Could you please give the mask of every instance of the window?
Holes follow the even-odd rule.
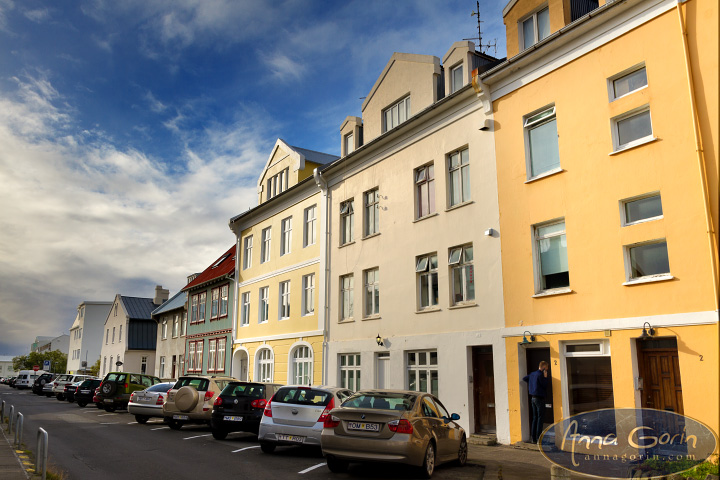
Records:
[[[211,289],[211,319],[217,319],[219,312],[219,301],[220,293],[219,288]]]
[[[471,244],[466,246],[457,247],[450,249],[448,263],[451,271],[452,285],[452,293],[451,291],[453,305],[474,301],[475,288],[474,283],[473,248]]]
[[[604,408],[613,408],[614,402],[610,350],[608,342],[595,342],[589,341],[580,343],[573,342],[564,346],[564,352],[566,360],[568,399],[570,416],[581,413]]]
[[[268,321],[269,317],[269,287],[262,287],[259,291],[259,323],[263,323]]]
[[[663,217],[663,214],[660,194],[652,194],[647,196],[637,197],[622,201],[621,203],[622,221],[622,225],[626,226],[644,222],[651,220],[655,220]]]
[[[437,306],[438,304],[438,263],[436,253],[416,258],[416,269],[419,294],[419,299],[420,309]]]
[[[341,240],[341,245],[343,245],[352,242],[354,238],[354,215],[353,200],[351,199],[344,202],[340,205]]]
[[[367,316],[377,315],[380,313],[379,308],[379,269],[375,268],[375,269],[366,270],[364,273],[364,280],[365,308],[364,315]]]
[[[173,338],[177,338],[179,333],[180,323],[180,318],[179,314],[175,314],[173,320],[172,332],[172,336]]]
[[[105,341],[106,345],[108,344],[109,330],[110,329],[106,329],[106,337]]]
[[[461,64],[451,69],[451,94],[459,90],[463,87],[464,82],[463,73],[463,65]]]
[[[633,70],[628,73],[623,73],[618,76],[611,78],[609,83],[610,97],[610,101],[614,100],[628,94],[640,89],[648,85],[646,70],[643,65],[641,68]]]
[[[198,295],[193,295],[191,301],[191,323],[195,323],[198,322],[198,299],[199,299]]]
[[[103,360],[103,376],[107,371],[107,357],[104,357]]]
[[[141,359],[141,374],[143,374],[147,373],[147,361],[148,357],[146,356],[142,356]],[[118,356],[118,361],[120,361],[119,358]]]
[[[290,281],[285,281],[279,283],[279,319],[288,319],[290,316]]]
[[[520,34],[521,50],[525,50],[550,35],[549,8],[545,7],[545,8],[534,13],[529,17],[525,19],[521,22]]]
[[[264,263],[270,260],[271,236],[271,227],[268,227],[262,230],[261,258],[261,263]]]
[[[340,320],[347,320],[353,318],[353,309],[354,284],[353,275],[351,274],[340,278],[340,303],[341,313]]]
[[[438,395],[438,372],[437,351],[431,350],[429,351],[415,351],[407,352],[408,390],[431,393],[436,396]]]
[[[267,180],[267,200],[268,200],[288,189],[289,173],[289,169],[287,168],[277,174],[273,176]]]
[[[267,348],[260,348],[256,355],[256,381],[263,382],[273,382],[273,373],[274,359],[273,352]]]
[[[280,255],[282,256],[287,254],[291,252],[292,232],[292,218],[288,216],[288,218],[281,220],[281,234]]]
[[[314,301],[315,279],[315,274],[310,274],[302,277],[303,298],[302,305],[302,315],[310,315],[314,313]]]
[[[196,342],[196,360],[195,365],[196,371],[202,371],[203,361],[204,357],[203,356],[204,341],[200,340],[201,341]]]
[[[645,106],[612,119],[612,130],[614,147],[614,151],[617,151],[633,147],[653,139],[652,125],[649,107]]]
[[[225,368],[226,338],[220,338],[216,340],[217,344],[217,357],[216,372],[224,372]]]
[[[463,150],[450,154],[448,159],[449,177],[450,189],[449,187],[450,203],[450,207],[471,200],[469,166],[469,149],[463,149]]]
[[[353,133],[349,133],[344,137],[345,155],[351,154],[354,150],[354,137]]]
[[[167,319],[163,319],[162,321],[161,328],[161,336],[162,340],[163,340],[167,339]]]
[[[626,252],[626,263],[629,268],[626,268],[628,280],[634,280],[661,275],[669,275],[670,271],[667,243],[664,239],[628,246],[625,248]]]
[[[220,306],[219,317],[223,317],[227,316],[228,312],[229,285],[225,285],[220,288]]]
[[[116,303],[114,306],[114,316],[117,316],[118,306]]]
[[[253,236],[249,234],[244,240],[244,245],[243,249],[244,253],[243,262],[243,270],[250,268],[252,265],[252,256],[253,240]]]
[[[199,294],[198,313],[198,322],[204,322],[205,320],[206,304],[207,292],[203,292]]]
[[[373,189],[363,194],[364,200],[364,236],[367,236],[375,234],[379,232],[379,196],[378,189]]]
[[[120,325],[119,328],[119,336],[118,341],[121,342],[122,340],[122,327],[124,326]]]
[[[410,97],[408,96],[383,111],[383,126],[384,128],[383,133],[390,130],[395,127],[404,122],[411,117],[410,104]]]
[[[534,227],[535,241],[536,283],[536,293],[559,288],[569,287],[569,274],[567,252],[567,245],[564,220],[555,223],[540,225]]]
[[[314,206],[309,207],[304,210],[304,222],[303,243],[304,247],[315,244],[316,242],[316,205],[312,205]]]
[[[112,334],[112,342],[110,343],[114,344],[115,343],[115,339],[116,327],[113,327]]]
[[[434,174],[434,166],[431,164],[416,169],[414,173],[415,177],[416,211],[416,218],[420,218],[426,216],[435,212],[435,197]]]
[[[311,385],[312,381],[312,362],[313,364],[312,352],[308,346],[300,346],[295,348],[292,355],[292,383],[299,385]]]
[[[188,371],[194,371],[195,369],[195,359],[196,361],[195,352],[195,342],[190,342],[188,346]]]
[[[166,361],[164,356],[161,356],[160,359],[159,376],[160,378],[164,378],[165,376],[165,365]]]
[[[181,323],[181,336],[185,336],[187,331],[187,325],[188,319],[187,312],[183,312],[183,319]]]
[[[245,326],[249,325],[250,311],[250,292],[245,292],[241,294],[241,326]]]
[[[553,106],[544,110],[525,117],[524,124],[527,163],[528,179],[534,178],[543,174],[559,170],[560,166],[558,140],[556,117],[556,108]]]
[[[339,354],[340,376],[340,386],[354,391],[360,390],[361,386],[361,354]]]
[[[207,371],[209,372],[215,370],[215,364],[216,356],[215,358],[216,348],[216,340],[211,338],[208,342],[208,356]]]

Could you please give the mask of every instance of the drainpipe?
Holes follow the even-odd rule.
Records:
[[[328,311],[329,307],[328,302],[329,295],[328,291],[329,283],[329,247],[330,243],[329,238],[329,198],[326,181],[317,167],[313,171],[313,176],[317,185],[320,189],[322,194],[321,209],[321,224],[320,245],[321,253],[319,273],[319,312],[320,316],[319,321],[323,328],[323,336],[322,353],[323,357],[322,366],[322,385],[328,385],[328,360],[329,338],[329,316]]]
[[[240,377],[234,371],[234,359],[238,312],[239,304],[238,297],[239,285],[239,269],[241,249],[241,239],[235,230],[232,222],[230,222],[229,226],[236,236],[236,245],[235,266],[233,286],[233,310],[231,322],[231,347],[230,376],[240,379]]]
[[[701,181],[701,187],[703,195],[706,226],[712,259],[713,276],[713,281],[715,293],[715,309],[718,310],[720,290],[718,286],[718,262],[716,246],[717,246],[717,239],[709,204],[709,197],[706,170],[706,166],[698,117],[696,97],[693,82],[692,68],[690,60],[689,49],[686,26],[682,11],[681,5],[688,0],[677,0],[676,6],[682,38],[686,71],[687,85],[691,106],[691,111],[696,153]]]

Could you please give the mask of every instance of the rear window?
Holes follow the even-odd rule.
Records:
[[[265,385],[230,382],[222,391],[220,395],[241,397],[264,398],[265,394]]]
[[[114,382],[125,383],[127,375],[126,374],[116,373],[110,373],[106,376],[105,381]]]
[[[303,387],[290,387],[286,388],[280,388],[273,398],[273,402],[285,403],[303,405],[309,405],[326,406],[332,398],[332,393]]]
[[[416,395],[403,394],[399,393],[395,394],[391,393],[377,393],[373,394],[358,394],[354,395],[345,401],[341,406],[351,408],[398,410],[403,411],[408,411],[412,409],[416,398]]]
[[[146,390],[148,392],[165,392],[171,388],[172,388],[172,384],[164,383],[154,385]]]
[[[187,377],[183,377],[185,378],[180,378],[173,388],[174,389],[179,389],[185,386],[189,386],[199,391],[207,391],[209,383],[207,379]]]
[[[72,376],[70,375],[60,375],[57,379],[56,381],[60,382],[61,381],[68,381],[70,380]]]

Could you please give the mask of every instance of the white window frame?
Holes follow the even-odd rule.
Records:
[[[420,256],[416,257],[416,265],[415,269],[416,273],[417,289],[417,307],[419,311],[438,308],[439,302],[438,262],[437,252],[433,252]],[[429,302],[427,306],[422,304],[422,277],[427,277],[428,298]],[[435,303],[431,303],[433,288],[433,284],[438,294]],[[432,267],[432,259],[435,258],[435,268]]]
[[[220,293],[220,288],[212,288],[211,291],[211,312],[210,319],[212,320],[217,319],[219,315]]]
[[[204,323],[206,318],[207,294],[207,292],[202,292],[198,294],[199,301],[198,299],[198,323]]]
[[[209,339],[208,344],[208,353],[207,372],[214,372],[216,367],[215,363],[216,359],[216,339]]]
[[[283,256],[287,254],[291,253],[292,235],[292,217],[287,217],[281,221],[281,233],[280,252],[280,256]]]
[[[307,247],[316,243],[316,231],[317,205],[313,205],[306,208],[303,215],[304,222],[303,241],[303,248]]]
[[[664,214],[662,214],[633,221],[628,221],[627,214],[626,205],[633,202],[651,198],[658,197],[662,208],[662,197],[660,191],[656,191],[645,194],[624,199],[619,202],[620,210],[621,226],[625,227],[658,220],[664,218]]]
[[[380,315],[379,300],[380,295],[379,274],[379,267],[363,270],[363,315],[365,318],[370,317],[374,317]],[[371,298],[371,303],[372,307],[369,312],[367,308],[369,295]],[[372,282],[369,281],[369,276],[372,272],[374,278]],[[376,297],[379,302],[375,302]],[[377,311],[375,305],[378,304]]]
[[[379,202],[380,198],[379,193],[379,188],[376,187],[363,193],[363,209],[364,217],[363,226],[364,224],[363,233],[364,237],[368,237],[379,233],[379,217],[380,209]]]
[[[344,353],[338,355],[338,366],[339,370],[338,377],[338,383],[341,388],[345,388],[352,391],[356,391],[360,390],[362,381],[361,370],[361,353]],[[353,373],[351,382],[349,378],[351,370]]]
[[[448,252],[449,281],[450,285],[451,305],[475,304],[476,290],[475,283],[474,260],[474,252],[473,243],[451,247]],[[459,269],[461,276],[462,292],[462,300],[456,300],[456,296],[454,280],[454,271]],[[472,269],[473,297],[469,299],[469,293],[466,287],[470,281],[467,277],[466,269],[469,265]],[[472,249],[472,257],[469,261],[466,257],[467,255],[467,249]]]
[[[346,134],[343,139],[345,151],[345,155],[352,153],[355,149],[354,134],[355,133],[351,132],[347,134]]]
[[[166,340],[167,338],[167,330],[168,332],[167,323],[167,318],[163,318],[163,320],[161,322],[161,338],[162,340]]]
[[[648,88],[647,70],[644,62],[633,66],[607,79],[607,84],[609,101],[612,102],[620,98],[627,96],[644,89]],[[645,74],[646,82],[643,86],[630,90],[626,93],[618,96],[616,93],[615,82],[635,73],[640,71],[645,69]]]
[[[302,316],[313,315],[315,312],[315,302],[314,298],[315,286],[315,273],[311,274],[305,275],[302,278],[302,303],[301,308]]]
[[[465,85],[464,70],[464,64],[460,63],[450,69],[450,92],[451,94],[460,90]],[[460,80],[459,86],[456,83],[456,75],[459,70]]]
[[[220,301],[218,317],[220,318],[227,317],[229,308],[229,284],[220,287]]]
[[[548,25],[550,21],[549,14],[549,7],[547,3],[545,3],[529,15],[521,18],[518,22],[518,33],[520,52],[524,51],[548,37],[552,34],[552,30],[549,31],[547,36],[540,38],[540,34],[538,26],[538,15],[542,12],[546,10],[548,11]],[[533,24],[533,35],[534,37],[532,43],[528,46],[525,45],[523,23],[532,18]]]
[[[669,280],[674,278],[670,271],[670,267],[668,272],[663,272],[655,274],[633,277],[632,273],[631,250],[635,248],[651,245],[665,243],[668,260],[668,266],[670,262],[669,257],[669,251],[666,238],[658,238],[652,240],[634,243],[623,246],[625,270],[626,281],[622,285],[630,285]]]
[[[532,228],[533,250],[534,277],[535,279],[535,294],[540,295],[556,293],[567,293],[571,291],[570,286],[545,289],[543,287],[541,257],[539,249],[539,241],[558,236],[565,235],[567,244],[567,228],[565,218],[560,218],[533,225]],[[537,233],[538,229],[561,223],[566,227],[560,232],[555,232],[551,234],[539,237]],[[568,257],[568,278],[569,276],[569,255]]]
[[[384,133],[396,127],[411,118],[410,95],[407,95],[382,111],[382,119],[383,133]],[[389,119],[388,117],[388,113],[390,113]]]
[[[244,255],[243,260],[243,270],[251,268],[252,264],[253,235],[249,235],[244,238],[243,243],[243,251]]]
[[[610,341],[603,339],[601,340],[593,339],[591,340],[581,340],[561,341],[559,346],[561,359],[560,364],[561,385],[563,386],[562,400],[563,412],[570,412],[569,401],[570,401],[569,382],[567,367],[567,358],[576,357],[611,357],[610,346]],[[586,345],[598,343],[600,347],[598,352],[567,352],[567,345]],[[613,391],[615,386],[613,382]]]
[[[651,111],[649,104],[647,104],[631,110],[615,117],[611,118],[611,130],[613,145],[613,153],[616,153],[630,149],[634,147],[648,143],[656,140],[654,135]],[[619,125],[621,122],[637,116],[645,114],[646,112],[648,113],[650,122],[650,134],[635,139],[623,144],[620,144],[619,133]]]
[[[281,320],[290,319],[290,280],[285,280],[287,281],[279,282],[278,315],[278,319]]]
[[[177,338],[179,334],[180,324],[180,318],[179,314],[174,314],[173,319],[172,334],[172,338]]]
[[[447,203],[450,208],[470,202],[472,198],[471,192],[472,188],[470,181],[470,160],[468,147],[464,147],[447,154],[447,163],[448,199]],[[456,171],[459,177],[459,198],[457,202],[453,202],[454,192],[452,178]],[[454,168],[452,165],[453,157],[458,157],[458,163]],[[467,163],[463,165],[463,153],[467,151]],[[464,189],[465,180],[467,180],[468,188],[468,192]]]
[[[289,384],[300,385],[312,385],[313,379],[313,363],[314,361],[312,347],[308,344],[302,343],[292,347],[289,357],[290,363],[289,368],[290,376],[291,376]]]
[[[261,264],[269,261],[271,256],[271,247],[272,233],[271,226],[262,229],[261,252]]]
[[[345,245],[354,242],[354,199],[350,198],[340,203],[340,245]]]
[[[250,320],[250,311],[251,293],[252,292],[248,291],[241,294],[241,326],[249,326]]]
[[[417,389],[413,390],[419,392],[420,383],[419,379],[421,371],[425,371],[427,376],[427,393],[431,393],[437,396],[439,392],[432,392],[432,372],[435,371],[438,378],[438,391],[439,389],[439,359],[436,349],[429,349],[425,350],[418,350],[406,351],[404,357],[406,368],[406,379],[405,384],[407,390],[411,390],[410,386],[411,372],[416,372],[416,385]],[[426,353],[426,363],[422,364],[419,363],[420,353]],[[410,363],[410,354],[416,354],[416,363],[412,365]],[[436,364],[432,364],[430,360],[431,356],[431,353],[435,353]]]
[[[274,375],[274,353],[272,349],[266,346],[262,346],[256,351],[255,358],[255,373],[254,371],[255,381],[262,382],[272,382]]]
[[[344,275],[339,278],[340,283],[339,294],[340,292],[339,305],[339,321],[351,321],[354,317],[354,274],[347,274],[349,275]],[[345,299],[348,298],[348,304],[349,308],[345,312]],[[345,280],[348,280],[348,286],[345,285]]]
[[[526,178],[528,181],[544,177],[562,171],[559,150],[559,137],[557,134],[557,115],[556,106],[553,104],[544,107],[524,116],[523,119],[523,128],[525,148],[526,166]],[[530,131],[551,122],[555,122],[555,126],[556,140],[558,144],[558,165],[542,172],[533,173],[533,158]],[[539,118],[535,117],[550,111],[549,115]]]
[[[259,289],[258,316],[258,324],[267,323],[269,320],[269,286],[264,286]]]
[[[413,174],[415,198],[415,218],[420,219],[435,214],[437,206],[437,199],[435,193],[435,187],[434,164],[430,163],[414,169]],[[427,196],[423,195],[422,188],[426,184]],[[423,212],[426,208],[427,212]]]
[[[225,337],[221,337],[216,339],[217,349],[216,372],[225,372],[226,345],[227,340]]]

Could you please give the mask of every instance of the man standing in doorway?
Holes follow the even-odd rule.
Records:
[[[540,361],[538,369],[522,379],[528,383],[528,389],[531,396],[532,410],[533,414],[531,428],[531,433],[532,443],[538,443],[541,434],[543,429],[543,421],[545,410],[545,400],[548,381],[548,372],[549,364],[545,361]]]

